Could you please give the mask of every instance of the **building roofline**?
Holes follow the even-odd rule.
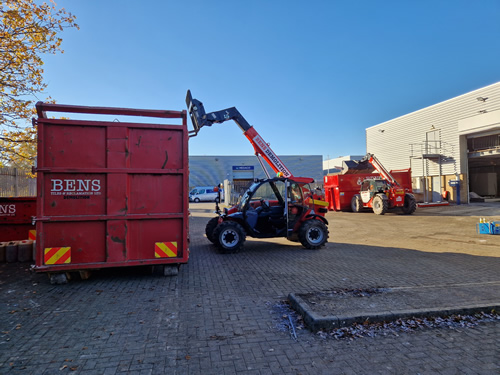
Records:
[[[189,155],[189,157],[225,157],[255,157],[255,154],[252,154],[248,155]],[[306,157],[310,156],[319,157],[323,157],[323,155],[317,154],[304,155],[302,154],[289,155],[279,154],[280,158],[282,156],[301,157]]]
[[[434,104],[403,115],[394,118],[375,125],[365,128],[365,131],[369,129],[375,128],[379,126],[381,126],[389,122],[409,116],[414,114],[431,108],[437,106],[444,104],[444,103],[452,101],[464,96],[469,95],[475,92],[499,85],[500,85],[500,81],[499,81],[492,84],[473,90],[460,95],[454,97]]]

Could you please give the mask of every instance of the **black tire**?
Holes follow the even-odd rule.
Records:
[[[218,224],[219,217],[215,217],[211,219],[210,219],[207,224],[205,229],[205,233],[207,238],[210,242],[215,243],[214,235],[214,231]]]
[[[388,210],[388,200],[386,195],[384,194],[377,194],[373,199],[372,205],[373,211],[375,214],[380,215],[384,215]]]
[[[363,207],[363,206],[360,195],[354,195],[351,201],[351,207],[352,211],[357,213],[362,211]]]
[[[417,207],[416,200],[413,194],[407,193],[406,192],[405,197],[404,204],[402,208],[403,213],[407,215],[411,215],[415,212]]]
[[[195,198],[194,201],[194,202],[199,203],[200,201],[200,199],[199,198]]]
[[[68,282],[68,274],[66,273],[49,273],[48,275],[50,280],[50,284],[53,285],[60,285],[67,284]]]
[[[244,243],[246,238],[246,233],[242,226],[236,222],[232,221],[226,221],[217,225],[213,233],[214,242],[221,251],[225,253],[234,253],[240,250]]]
[[[305,248],[310,249],[318,249],[325,245],[328,239],[329,233],[327,226],[321,221],[316,219],[312,219],[304,222],[299,229],[298,233],[299,239],[301,243]]]

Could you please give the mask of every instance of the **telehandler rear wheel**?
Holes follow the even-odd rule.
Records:
[[[413,194],[407,193],[406,193],[403,207],[401,207],[404,214],[408,215],[413,214],[416,210],[417,207],[416,200]]]
[[[299,229],[298,233],[299,239],[301,243],[305,248],[310,249],[318,249],[325,245],[326,241],[327,243],[329,233],[326,225],[321,221],[316,219],[312,219],[304,222]]]

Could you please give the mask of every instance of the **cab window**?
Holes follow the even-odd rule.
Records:
[[[280,201],[276,195],[275,190],[282,196],[285,189],[284,182],[280,181],[273,182],[275,189],[270,185],[272,184],[268,182],[259,186],[253,195],[251,199],[252,201],[261,200]]]
[[[377,181],[376,182],[376,186],[377,190],[384,190],[386,189],[386,185],[385,181],[381,180]]]
[[[294,182],[293,181],[290,185],[289,194],[288,198],[290,198],[292,202],[301,204],[303,200],[302,194],[302,190],[298,184]]]

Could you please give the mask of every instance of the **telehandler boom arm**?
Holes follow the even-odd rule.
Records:
[[[371,165],[376,169],[385,180],[389,182],[394,186],[400,187],[400,185],[397,181],[391,174],[380,162],[375,156],[375,155],[368,153],[364,158],[363,160],[368,160]]]
[[[277,173],[282,172],[285,178],[294,177],[288,169],[254,128],[246,120],[237,109],[233,107],[218,111],[206,113],[202,102],[196,99],[193,99],[190,90],[187,91],[186,102],[191,119],[193,124],[194,130],[189,132],[190,137],[196,136],[203,126],[211,126],[215,123],[222,123],[229,120],[235,121],[242,131],[245,136],[253,146],[256,155],[263,168],[265,173],[269,176],[266,169],[262,163],[260,157],[264,159],[273,170]]]

